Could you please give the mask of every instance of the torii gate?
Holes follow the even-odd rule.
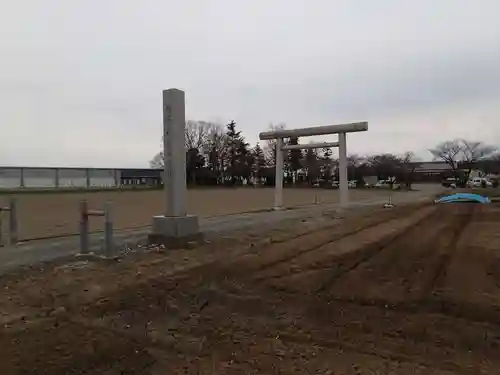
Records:
[[[347,175],[347,154],[346,133],[368,131],[368,122],[359,122],[346,124],[321,126],[287,130],[279,130],[259,133],[259,140],[276,140],[276,170],[275,185],[274,210],[281,210],[283,207],[283,177],[284,151],[295,149],[312,149],[334,147],[339,147],[339,172],[340,202],[341,206],[347,206],[349,203],[349,197]],[[283,138],[327,135],[329,134],[338,134],[338,142],[329,142],[299,145],[283,145]]]

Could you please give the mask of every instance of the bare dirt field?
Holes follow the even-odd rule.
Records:
[[[87,199],[91,209],[102,209],[105,201],[113,201],[114,223],[116,229],[131,228],[150,225],[153,216],[164,214],[165,199],[163,191],[108,191],[106,192],[49,194],[21,194],[17,195],[19,216],[19,240],[25,240],[64,235],[76,234],[78,230],[78,204],[80,200]],[[203,217],[231,214],[272,208],[274,188],[248,188],[232,189],[225,189],[194,189],[188,191],[188,212]],[[331,203],[338,202],[338,191],[321,189],[284,189],[284,202],[286,206],[297,206],[318,203]],[[385,191],[354,191],[351,192],[351,200],[356,201],[371,199],[378,197],[387,197],[389,193]],[[102,230],[103,225],[101,218],[91,220],[91,231]],[[8,197],[4,196],[2,200],[6,201]]]
[[[499,374],[500,368],[500,204],[483,205],[462,203],[445,205],[408,205],[345,218],[341,223],[316,229],[299,222],[269,233],[216,241],[201,248],[165,253],[150,253],[109,264],[97,263],[47,266],[19,271],[2,278],[0,304],[2,331],[0,337],[0,374],[90,374],[94,375],[147,374]]]

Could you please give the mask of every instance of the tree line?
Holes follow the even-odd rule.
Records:
[[[276,157],[276,142],[272,140],[251,146],[233,121],[225,125],[201,121],[187,121],[185,130],[186,164],[187,183],[197,185],[231,185],[254,184],[274,185]],[[368,156],[351,154],[347,158],[348,178],[364,186],[364,179],[368,176],[396,181],[410,188],[419,162],[412,151],[408,151],[401,155],[386,153]],[[338,161],[333,155],[332,148],[303,150],[297,149],[286,151],[284,165],[284,182],[288,184],[311,185],[323,184],[331,186],[333,181],[338,180]],[[442,142],[430,151],[435,160],[441,160],[449,165],[451,175],[462,180],[467,179],[472,169],[479,167],[490,173],[497,169],[499,159],[497,148],[480,143],[461,140]],[[163,168],[163,155],[160,151],[150,162],[151,168]],[[299,144],[299,138],[295,137],[283,140],[287,144]],[[270,125],[271,130],[285,129],[285,124]]]

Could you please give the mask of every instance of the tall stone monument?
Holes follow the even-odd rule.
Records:
[[[199,227],[199,221],[197,216],[187,214],[186,203],[187,194],[186,175],[185,126],[186,122],[185,107],[185,93],[177,89],[163,90],[163,131],[164,173],[163,178],[166,200],[165,215],[153,216],[152,231],[148,238],[150,244],[161,244],[168,248],[176,248],[185,246],[189,242],[201,240],[203,236]]]

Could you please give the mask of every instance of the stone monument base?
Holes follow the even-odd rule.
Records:
[[[157,216],[153,217],[152,232],[149,234],[148,239],[149,244],[156,244],[165,246],[168,249],[172,249],[188,247],[189,243],[196,242],[202,242],[204,233],[200,232],[198,217],[193,215],[188,215],[181,217],[175,217]]]

